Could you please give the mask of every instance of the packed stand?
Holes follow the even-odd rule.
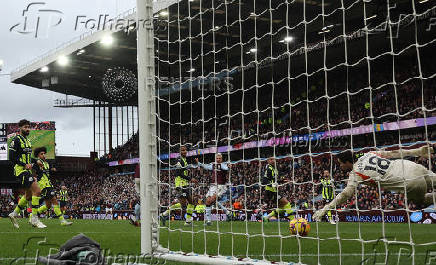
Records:
[[[417,67],[408,67],[403,61],[404,67],[399,67],[395,75],[395,87],[393,83],[392,73],[384,71],[374,71],[371,76],[371,94],[368,88],[368,79],[366,75],[353,75],[353,84],[347,92],[344,87],[346,83],[345,76],[339,73],[330,77],[336,81],[329,84],[327,92],[324,87],[323,76],[319,76],[319,81],[307,85],[306,81],[296,80],[292,86],[305,88],[309,85],[308,94],[304,88],[301,94],[297,93],[292,94],[291,99],[287,94],[287,81],[277,85],[274,97],[274,115],[272,111],[271,95],[259,97],[258,108],[256,110],[256,102],[248,99],[253,91],[247,92],[243,114],[241,110],[241,103],[229,106],[231,118],[227,116],[227,108],[207,109],[215,104],[205,104],[204,115],[210,115],[202,121],[202,117],[193,117],[202,113],[201,109],[197,110],[192,106],[188,116],[193,116],[188,120],[180,121],[179,115],[173,115],[169,126],[166,121],[167,117],[163,116],[158,121],[158,150],[160,154],[178,151],[177,143],[183,143],[195,149],[213,145],[222,146],[286,136],[304,135],[310,133],[349,128],[352,121],[354,127],[371,124],[436,116],[436,83],[430,80],[422,84],[420,80],[412,77],[420,76]],[[103,162],[138,157],[138,135],[135,134],[123,145],[112,150],[102,158]],[[360,135],[354,141],[354,148],[368,146],[398,144],[398,137],[392,132],[378,132],[377,142],[372,141],[372,134]],[[350,137],[337,137],[332,139],[330,146],[312,143],[312,152],[323,152],[340,142],[350,145]],[[424,76],[431,76],[435,71],[435,66],[426,60]],[[430,138],[436,138],[435,130],[429,130]],[[417,128],[410,133],[404,134],[423,134]],[[307,148],[298,150],[300,155],[308,152]],[[427,136],[423,135],[414,140],[425,140]],[[227,99],[223,102],[218,102],[218,97],[216,105],[227,104]],[[368,106],[372,94],[372,107]],[[406,139],[406,142],[411,142],[415,139]],[[176,110],[181,104],[173,106]],[[284,90],[280,90],[280,86],[284,86]],[[409,95],[419,95],[412,98]],[[285,95],[276,94],[286,92]],[[307,119],[309,110],[309,122]],[[327,105],[329,109],[327,116]]]

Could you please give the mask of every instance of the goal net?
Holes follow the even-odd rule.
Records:
[[[185,0],[174,2],[153,14],[154,46],[154,70],[155,94],[139,100],[148,103],[144,113],[151,119],[140,127],[141,148],[151,144],[147,139],[156,142],[156,153],[140,153],[157,161],[156,190],[152,191],[149,184],[141,191],[149,193],[147,207],[157,207],[158,213],[146,223],[154,227],[154,236],[145,238],[155,240],[154,253],[165,259],[203,264],[259,264],[273,262],[287,264],[429,264],[436,263],[436,247],[434,227],[423,223],[436,223],[436,213],[421,202],[412,201],[403,190],[388,189],[376,181],[371,185],[360,182],[352,196],[326,213],[320,222],[314,222],[313,214],[334,199],[347,186],[348,172],[339,166],[337,156],[351,150],[353,157],[377,150],[407,150],[431,145],[436,138],[435,65],[436,7],[433,1],[390,1],[358,0],[354,1],[270,0]],[[434,171],[435,161],[428,157],[401,157]],[[141,51],[151,47],[143,44],[139,35],[139,70],[153,68],[141,68]],[[152,138],[145,138],[142,128],[155,122],[156,127],[148,131]],[[290,231],[290,221],[295,219],[297,234]],[[431,185],[422,187],[422,193],[432,192]],[[384,165],[381,161],[374,169],[379,174]],[[141,163],[148,163],[142,156]]]

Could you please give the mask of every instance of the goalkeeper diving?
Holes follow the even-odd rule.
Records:
[[[435,153],[436,146],[422,146],[424,147],[409,150],[381,151],[368,152],[359,158],[353,155],[352,151],[346,151],[337,155],[341,169],[349,172],[349,177],[346,188],[329,203],[315,213],[313,217],[315,221],[320,221],[327,211],[334,209],[345,202],[354,195],[359,184],[371,185],[392,191],[405,193],[407,201],[411,201],[418,205],[423,205],[428,206],[435,203],[436,197],[436,193],[427,193],[428,188],[436,188],[436,174],[423,166],[414,162],[404,159],[404,157],[420,157],[429,158],[431,154]]]

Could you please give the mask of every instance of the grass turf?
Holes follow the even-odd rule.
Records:
[[[410,236],[415,244],[421,244],[436,242],[436,226],[432,225],[416,224],[411,225],[410,234],[408,224],[385,224],[385,238],[390,241],[395,241],[386,246],[383,242],[382,223],[361,223],[360,228],[358,223],[339,223],[338,227],[325,223],[311,224],[312,230],[307,238],[297,238],[289,235],[287,223],[280,223],[281,236],[279,236],[279,223],[269,223],[262,225],[261,223],[227,222],[216,223],[205,230],[201,222],[196,222],[193,227],[184,227],[182,222],[171,222],[170,227],[161,229],[160,241],[163,246],[175,250],[180,250],[187,252],[205,253],[205,240],[207,244],[206,253],[210,255],[236,256],[243,258],[248,256],[255,259],[260,259],[264,256],[268,260],[279,261],[281,256],[282,261],[297,262],[300,258],[302,263],[309,264],[360,264],[366,264],[385,263],[386,247],[388,251],[387,264],[413,264],[413,258],[415,264],[436,264],[436,244],[422,246],[416,245],[414,250],[416,254],[412,255],[412,247],[400,242],[410,242]],[[125,256],[138,256],[140,251],[139,242],[140,237],[139,228],[132,226],[126,221],[90,220],[75,220],[72,227],[61,227],[57,220],[43,220],[49,228],[42,230],[35,229],[26,224],[27,220],[20,219],[20,230],[14,229],[8,219],[0,219],[0,264],[24,264],[37,255],[47,255],[51,248],[55,249],[78,233],[83,233],[100,243],[105,255],[111,257],[109,261],[116,261],[120,263],[125,263]],[[162,263],[161,260],[143,260],[139,261],[150,263]],[[369,242],[350,240],[359,238],[359,229],[361,233],[361,239]],[[177,262],[167,262],[164,264],[181,264]],[[362,248],[365,254],[362,261]],[[316,239],[317,235],[321,238],[320,242]],[[431,259],[433,254],[433,263],[428,263]],[[22,257],[30,258],[25,261]],[[134,262],[134,257],[129,259]]]

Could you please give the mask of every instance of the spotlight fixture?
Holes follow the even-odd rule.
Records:
[[[105,46],[111,46],[113,44],[114,40],[114,38],[110,35],[105,35],[101,40],[100,42]]]
[[[63,66],[65,66],[69,64],[69,58],[67,56],[63,55],[59,56],[57,61],[58,65]]]

